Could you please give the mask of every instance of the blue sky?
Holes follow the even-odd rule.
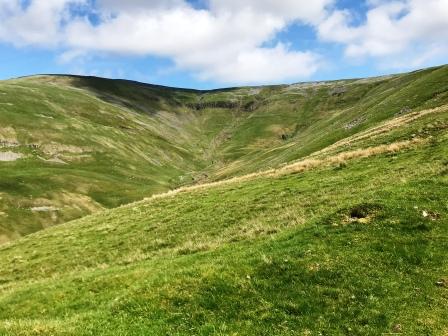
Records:
[[[0,0],[0,79],[43,73],[66,73],[129,79],[177,87],[212,88],[237,85],[281,83],[371,76],[406,71],[448,62],[448,0],[399,0],[395,1],[373,0],[197,0],[193,1],[177,0]]]

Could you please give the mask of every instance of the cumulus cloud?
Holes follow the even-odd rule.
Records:
[[[418,57],[409,60],[409,64],[415,64],[447,53],[446,38],[448,34],[448,0],[367,0],[368,8],[365,22],[354,24],[354,13],[349,9],[339,9],[337,0],[202,0],[202,7],[194,6],[185,0],[27,0],[0,0],[0,41],[11,43],[15,45],[34,45],[65,50],[60,57],[61,61],[72,62],[78,57],[95,53],[146,56],[158,56],[171,59],[178,69],[189,71],[200,79],[234,84],[275,82],[307,78],[319,70],[322,58],[311,50],[299,50],[275,41],[276,35],[293,24],[306,25],[316,30],[318,39],[324,43],[338,43],[343,45],[348,58],[373,58],[395,64],[394,56],[414,52]],[[300,40],[295,43],[300,46]]]
[[[279,17],[285,20],[298,20],[307,23],[318,23],[326,14],[326,7],[332,4],[334,0],[315,0],[311,1],[295,0],[243,0],[209,0],[210,10],[215,13],[221,13],[225,12],[233,14],[246,10],[261,14],[267,14]]]
[[[318,55],[310,52],[305,52],[291,51],[283,44],[279,43],[273,48],[257,48],[238,53],[236,59],[228,63],[224,62],[217,67],[212,63],[207,67],[202,67],[198,68],[199,78],[206,80],[211,79],[229,83],[238,83],[267,82],[271,83],[283,80],[291,80],[310,76],[318,70],[320,64]]]
[[[144,0],[129,0],[125,1],[121,0],[97,0],[98,7],[103,11],[109,12],[122,13],[123,11],[128,12],[144,11],[148,11],[156,9],[163,9],[185,7],[187,4],[182,0],[150,0],[152,1]]]
[[[83,0],[59,0],[31,1],[27,6],[22,0],[0,0],[0,40],[8,42],[18,46],[27,45],[33,45],[54,46],[59,45],[62,39],[61,32],[61,25],[70,15],[68,7],[69,4],[75,5],[83,2]]]
[[[319,57],[311,52],[292,51],[280,44],[270,48],[262,47],[263,43],[272,40],[278,32],[287,27],[290,22],[297,21],[307,24],[324,17],[329,0],[317,0],[311,6],[304,1],[288,0],[280,2],[271,0],[252,1],[210,0],[206,9],[197,9],[185,2],[178,0],[154,2],[146,6],[144,1],[121,2],[114,0],[102,0],[98,3],[104,15],[101,24],[95,25],[84,19],[75,21],[67,28],[67,39],[74,48],[85,50],[93,50],[140,55],[154,55],[171,58],[179,68],[193,71],[200,78],[229,83],[256,83],[308,77],[318,69]],[[286,64],[290,66],[289,70],[285,69]],[[111,17],[106,13],[115,13]]]
[[[59,57],[60,61],[70,62],[78,56],[91,52],[96,52],[143,56],[150,55],[170,58],[178,68],[192,72],[199,78],[229,83],[256,83],[308,77],[318,69],[319,57],[310,51],[295,51],[280,43],[274,43],[273,47],[262,46],[275,38],[276,34],[293,22],[311,25],[321,21],[326,15],[326,8],[334,0],[316,0],[311,2],[302,0],[248,0],[244,1],[228,0],[206,0],[204,8],[196,8],[184,0],[127,0],[98,0],[94,2],[86,0],[30,0],[29,6],[24,6],[22,0],[0,0],[0,40],[19,45],[57,46],[67,50]],[[71,11],[73,5],[84,6],[84,11],[97,16],[96,22],[92,22],[88,15],[77,15]]]
[[[441,52],[447,52],[448,20],[448,0],[420,0],[392,1],[370,0],[365,22],[360,25],[352,25],[352,13],[346,10],[336,10],[318,25],[319,36],[322,40],[341,43],[345,45],[345,54],[350,57],[372,57],[385,58],[395,55],[410,53],[415,53],[415,59],[423,61]]]

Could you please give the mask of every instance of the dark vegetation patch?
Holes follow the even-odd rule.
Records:
[[[335,212],[335,213],[323,220],[324,224],[336,227],[341,225],[343,226],[352,223],[362,223],[364,224],[369,223],[376,218],[380,217],[384,210],[384,206],[380,204],[376,203],[361,203],[350,207],[341,209]]]
[[[349,217],[356,220],[357,219],[363,219],[368,217],[376,213],[382,208],[380,205],[376,204],[370,204],[366,203],[368,204],[361,204],[353,207],[349,209],[348,213]]]
[[[198,111],[206,109],[237,109],[241,106],[239,102],[229,101],[213,101],[209,102],[187,103],[187,107]]]

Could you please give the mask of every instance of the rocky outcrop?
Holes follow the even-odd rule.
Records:
[[[191,103],[187,104],[187,107],[196,110],[213,109],[217,108],[222,109],[235,109],[240,107],[240,103],[233,101],[212,101],[210,102],[205,102]]]
[[[255,110],[260,107],[263,103],[256,99],[244,102],[232,101],[213,101],[205,102],[201,101],[196,103],[191,103],[187,104],[188,108],[196,110],[213,109],[239,109],[245,111],[251,112]]]
[[[329,94],[332,96],[336,96],[338,97],[344,95],[347,91],[348,90],[344,87],[336,87],[331,90],[330,90]]]

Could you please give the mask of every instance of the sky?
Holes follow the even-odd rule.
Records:
[[[120,78],[170,86],[206,89],[232,86],[272,84],[373,76],[401,72],[448,63],[448,0],[197,0],[0,0],[0,79],[36,74],[51,74],[58,73]]]

